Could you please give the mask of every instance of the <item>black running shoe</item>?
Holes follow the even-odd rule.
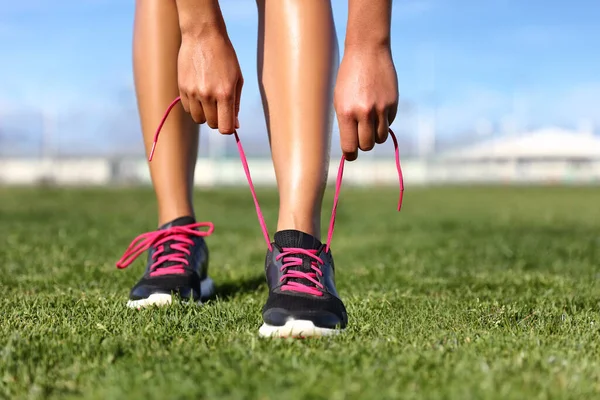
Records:
[[[285,230],[276,233],[272,245],[272,250],[268,250],[265,265],[269,294],[267,301],[263,309],[263,323],[258,333],[264,337],[307,337],[331,335],[339,332],[345,328],[348,322],[347,312],[335,288],[334,269],[333,259],[330,251],[326,251],[326,246],[313,236],[296,230]]]
[[[130,245],[123,256],[117,263],[118,268],[126,268],[142,253],[148,249],[147,267],[145,273],[138,283],[131,290],[127,307],[140,308],[152,305],[163,305],[172,303],[173,294],[182,299],[199,302],[208,298],[214,294],[214,283],[207,275],[209,255],[204,237],[210,235],[214,228],[213,223],[196,223],[193,217],[181,217],[160,227],[157,231],[145,233],[137,237]],[[198,231],[199,227],[207,227],[209,231]]]

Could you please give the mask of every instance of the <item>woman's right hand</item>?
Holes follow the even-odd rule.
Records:
[[[205,32],[201,35],[196,35],[183,33],[178,59],[178,81],[182,105],[186,111],[190,113],[195,122],[201,124],[205,122],[213,129],[218,129],[221,134],[232,134],[239,126],[238,116],[243,79],[236,53],[224,29],[215,28],[214,32]]]

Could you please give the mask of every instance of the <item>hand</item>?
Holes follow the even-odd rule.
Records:
[[[200,38],[190,35],[183,35],[178,58],[178,76],[181,101],[185,111],[190,113],[195,122],[201,124],[205,122],[213,129],[217,128],[221,134],[232,134],[239,126],[238,116],[243,82],[243,78],[235,51],[226,33],[217,33]]]
[[[367,49],[360,47],[346,49],[338,74],[334,95],[334,104],[337,115],[340,134],[341,148],[347,160],[352,161],[357,158],[359,148],[364,151],[369,151],[378,143],[383,143],[387,139],[389,126],[395,119],[398,103],[398,91],[397,76],[389,48]]]

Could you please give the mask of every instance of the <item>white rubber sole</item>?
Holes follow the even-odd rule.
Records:
[[[289,320],[284,326],[274,326],[264,323],[259,330],[259,335],[262,337],[279,338],[300,338],[319,337],[336,335],[342,332],[342,330],[336,329],[322,328],[315,326],[313,322],[308,320]]]
[[[127,307],[132,308],[139,309],[151,306],[166,306],[172,304],[173,300],[173,296],[171,294],[157,293],[149,296],[148,298],[136,300],[129,300],[127,303]],[[213,281],[209,276],[201,282],[201,290],[202,298],[206,299],[212,296],[215,292],[215,286]],[[198,300],[195,304],[202,305],[202,300]]]

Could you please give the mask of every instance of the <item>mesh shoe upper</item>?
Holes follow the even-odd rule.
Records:
[[[182,217],[162,226],[156,231],[143,234],[134,240],[122,258],[116,265],[120,268],[125,268],[138,256],[144,251],[148,250],[147,266],[143,276],[132,289],[130,293],[130,300],[144,299],[155,293],[175,293],[185,299],[191,298],[200,299],[202,295],[200,288],[202,280],[207,277],[208,261],[208,250],[204,238],[212,232],[212,224],[204,223],[196,223],[192,217]],[[202,226],[209,226],[208,233],[197,229]]]
[[[309,320],[319,327],[332,329],[337,327],[344,328],[347,324],[347,314],[344,306],[338,295],[335,287],[334,268],[333,258],[320,241],[312,236],[302,232],[293,230],[288,230],[275,233],[275,241],[272,245],[272,249],[267,252],[265,267],[269,289],[269,296],[263,310],[263,319],[268,325],[283,326],[289,319],[304,320]]]

